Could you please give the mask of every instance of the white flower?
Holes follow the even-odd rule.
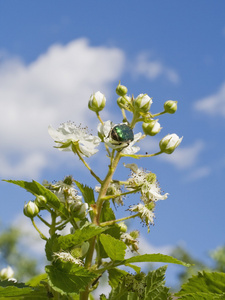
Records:
[[[13,269],[9,266],[6,267],[8,268],[3,268],[0,272],[0,276],[1,280],[6,280],[13,279],[15,278],[12,278],[14,274],[14,273]]]
[[[97,147],[101,141],[99,137],[90,135],[86,131],[86,129],[77,127],[76,125],[70,122],[68,122],[60,125],[58,129],[56,131],[53,127],[49,126],[48,131],[50,135],[54,140],[54,141],[60,145],[56,146],[61,150],[65,150],[68,151],[72,150],[72,146],[76,147],[77,151],[78,151],[82,154],[87,157],[89,157],[94,154],[99,150],[95,149],[95,147]]]
[[[129,164],[125,165],[124,163],[124,166],[131,169],[132,173],[130,179],[129,177],[127,188],[132,190],[133,189],[141,188],[140,189],[142,195],[141,198],[146,204],[150,201],[154,201],[155,202],[159,200],[163,200],[167,199],[168,193],[166,193],[163,195],[161,194],[161,190],[158,183],[156,179],[156,175],[154,173],[145,171],[143,169],[139,169],[137,165],[133,163],[134,164]]]
[[[55,261],[59,259],[60,260],[70,262],[76,264],[80,266],[83,266],[83,264],[82,260],[78,259],[79,258],[75,258],[68,252],[62,252],[64,251],[56,253],[53,254]]]
[[[135,134],[134,136],[134,140],[128,143],[123,142],[125,143],[117,144],[119,143],[114,144],[113,141],[110,136],[111,130],[115,125],[109,120],[102,124],[100,123],[97,128],[100,136],[105,144],[109,147],[113,149],[120,150],[118,149],[124,148],[121,152],[128,155],[133,154],[134,154],[140,150],[140,147],[134,146],[133,145],[142,138],[142,133]]]
[[[179,146],[183,138],[184,137],[178,138],[180,137],[175,134],[167,134],[159,143],[159,144],[161,151],[165,153],[170,154]]]
[[[140,213],[140,218],[141,218],[143,222],[145,222],[148,227],[148,229],[150,224],[154,224],[154,219],[155,215],[154,215],[153,211],[149,210],[146,206],[142,204],[138,204],[138,205],[133,206],[128,209],[131,211]]]

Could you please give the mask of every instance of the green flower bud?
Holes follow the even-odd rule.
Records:
[[[119,107],[130,111],[132,110],[132,106],[131,97],[130,97],[126,95],[124,96],[122,98],[122,96],[117,99],[117,103]]]
[[[127,233],[127,227],[125,223],[123,222],[119,222],[118,224],[120,228],[120,231],[125,233],[126,231]]]
[[[88,106],[90,110],[97,112],[101,111],[105,106],[106,100],[105,96],[99,91],[97,92],[92,95],[91,96],[89,100]]]
[[[0,272],[0,278],[1,280],[5,280],[9,279],[13,277],[14,273],[13,269],[9,266],[7,268],[3,268]]]
[[[165,136],[159,143],[160,148],[162,152],[169,154],[173,153],[173,152],[180,144],[183,138],[184,137],[179,138],[176,134],[169,134]]]
[[[153,120],[153,119],[151,120],[147,123],[143,122],[142,127],[145,134],[148,135],[153,136],[160,132],[160,129],[161,131],[162,127],[160,127],[160,122],[159,124],[158,120]]]
[[[120,96],[125,96],[127,94],[128,90],[126,86],[120,84],[120,81],[116,89],[116,93]]]
[[[152,99],[146,94],[141,94],[135,99],[134,100],[133,104],[135,109],[139,112],[147,113],[149,110],[152,103]]]
[[[40,196],[37,196],[34,202],[39,208],[44,207],[47,202],[47,199],[42,195],[38,195]]]
[[[164,111],[171,114],[175,113],[177,109],[177,101],[169,100],[165,102],[164,105]]]
[[[23,211],[25,216],[30,217],[28,218],[32,218],[34,217],[39,213],[39,209],[37,205],[32,201],[29,201],[28,203],[24,205],[24,209]]]

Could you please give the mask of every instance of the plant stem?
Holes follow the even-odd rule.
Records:
[[[99,225],[103,227],[115,224],[115,223],[123,221],[134,218],[140,215],[140,213],[137,213],[137,214],[130,216],[125,217],[118,219],[104,222],[99,224]]]
[[[110,164],[108,172],[103,182],[102,183],[98,198],[96,204],[96,213],[94,216],[93,222],[95,225],[99,225],[99,223],[101,212],[102,207],[104,200],[104,198],[107,192],[108,187],[112,179],[112,177],[115,171],[121,157],[121,153],[117,151],[115,158],[111,160],[111,164]],[[89,269],[91,265],[95,247],[96,239],[96,237],[94,237],[90,240],[90,244],[88,252],[86,257],[85,264],[85,268]],[[88,300],[89,291],[89,287],[87,286],[85,291],[80,293],[80,300]]]
[[[40,235],[41,238],[47,241],[47,239],[43,233],[39,230],[35,223],[33,218],[31,218],[32,223],[34,227]]]
[[[135,155],[137,154],[130,154],[132,155],[123,154],[122,152],[121,156],[126,157],[131,157],[137,159],[143,158],[156,156],[164,152],[160,151],[159,152],[152,154],[144,154],[146,155],[142,154],[144,155],[139,154]]]
[[[80,153],[81,152],[77,151],[77,148],[75,151],[79,158],[90,172],[93,177],[101,184],[102,182],[102,180],[95,174],[91,168],[83,158]]]

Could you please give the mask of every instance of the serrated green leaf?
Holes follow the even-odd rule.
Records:
[[[75,180],[74,181],[82,194],[85,202],[89,204],[90,205],[95,203],[94,192],[93,188],[86,186],[88,185],[83,185],[83,184]]]
[[[127,264],[125,265],[133,269],[136,273],[140,273],[141,269],[142,268],[135,265],[129,264]]]
[[[113,224],[115,225],[108,226],[107,230],[103,233],[108,234],[117,239],[120,239],[121,234],[120,230],[120,226],[119,228],[118,224]],[[103,258],[107,258],[109,257],[104,249],[104,248],[100,242],[98,242],[98,245],[100,253],[100,257]]]
[[[109,277],[109,282],[110,286],[114,288],[118,286],[118,285],[121,281],[121,277],[122,278],[127,274],[129,273],[123,270],[121,270],[117,268],[112,268],[114,269],[109,269],[108,272],[109,276],[108,279]]]
[[[169,288],[165,287],[165,274],[167,267],[166,265],[148,273],[146,277],[145,299],[146,300],[167,300],[172,299],[168,289]]]
[[[126,245],[124,242],[114,238],[110,235],[106,234],[101,234],[100,237],[100,241],[104,249],[109,257],[113,260],[123,260],[125,256]]]
[[[73,293],[78,293],[81,291],[85,290],[86,286],[92,281],[96,278],[96,274],[93,273],[84,268],[77,265],[66,263],[58,265],[50,265],[45,267],[45,269],[48,275],[49,280],[49,284],[51,285],[53,289],[62,294]]]
[[[111,207],[110,206],[110,201],[106,201],[103,203],[100,219],[100,223],[108,221],[115,220],[115,215]]]
[[[42,185],[35,181],[34,180],[31,182],[16,180],[3,180],[5,181],[19,186],[23,188],[29,192],[36,196],[39,195],[43,195],[47,200],[48,205],[49,205],[54,209],[61,213],[62,215],[66,217],[68,216],[68,212],[58,198],[54,193],[47,189]]]
[[[18,297],[23,296],[27,294],[30,294],[33,290],[32,288],[28,286],[23,283],[15,283],[11,281],[5,280],[4,281],[0,281],[0,296],[3,297]]]
[[[32,287],[40,285],[41,281],[47,281],[47,275],[45,272],[44,274],[40,274],[36,276],[35,276],[32,278],[27,282],[26,283],[27,285],[32,286],[34,286]]]
[[[57,242],[58,246],[61,250],[66,250],[71,247],[77,245],[81,244],[81,243],[90,239],[93,237],[98,235],[108,229],[106,228],[108,227],[100,227],[95,225],[91,223],[91,224],[86,225],[81,228],[76,230],[74,234],[69,234],[64,236],[60,236],[57,238]]]
[[[187,267],[191,265],[186,263],[185,263],[177,259],[167,255],[161,254],[157,253],[159,254],[150,254],[138,255],[125,260],[120,264],[124,264],[136,262],[153,262],[170,263],[179,264]]]
[[[202,271],[204,272],[199,272],[198,275],[195,275],[190,278],[187,283],[183,284],[181,290],[175,295],[181,297],[180,299],[187,299],[187,295],[188,295],[193,298],[189,298],[191,299],[199,299],[199,293],[201,293],[200,297],[201,296],[207,297],[207,294],[212,296],[215,297],[210,299],[224,299],[220,297],[224,297],[225,300],[225,273],[217,272],[208,272]],[[204,298],[206,299],[208,300],[208,298]]]

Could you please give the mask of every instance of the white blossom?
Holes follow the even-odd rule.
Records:
[[[74,257],[68,252],[63,252],[64,251],[60,252],[57,252],[53,254],[53,256],[55,260],[55,261],[59,259],[60,260],[70,262],[76,264],[80,266],[83,266],[83,264],[82,260],[79,259]]]
[[[148,227],[148,229],[150,224],[154,224],[154,218],[155,216],[152,210],[150,210],[144,205],[140,203],[137,205],[135,205],[129,208],[129,210],[133,212],[137,212],[140,213],[140,218],[141,218],[143,222],[145,222]]]
[[[163,200],[167,199],[168,193],[166,193],[163,195],[161,194],[161,190],[157,181],[154,173],[148,172],[138,168],[139,167],[135,164],[129,164],[125,165],[124,163],[125,167],[132,169],[132,173],[131,176],[128,180],[127,188],[132,190],[133,189],[141,188],[140,189],[142,195],[141,198],[146,204],[150,201],[154,201]]]
[[[14,278],[13,277],[14,273],[13,269],[9,266],[8,266],[5,268],[1,269],[0,274],[1,281],[2,280],[8,280],[12,279],[12,282]]]
[[[48,131],[50,135],[58,145],[57,147],[61,150],[68,151],[72,150],[72,145],[74,145],[78,151],[82,154],[87,157],[89,157],[94,154],[98,151],[96,148],[99,144],[101,140],[100,139],[99,137],[88,134],[85,128],[81,128],[76,126],[76,125],[71,122],[69,122],[61,124],[57,130],[55,129],[51,126],[48,127]]]

